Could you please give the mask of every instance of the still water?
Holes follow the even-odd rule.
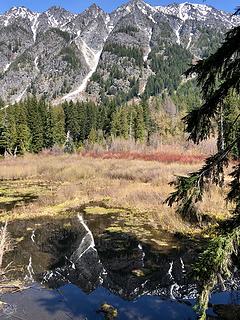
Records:
[[[53,219],[47,218],[14,222],[9,225],[9,231],[15,243],[14,250],[6,254],[5,266],[13,261],[14,267],[10,274],[11,278],[24,280],[28,284],[28,289],[24,291],[6,295],[1,298],[7,303],[0,312],[0,319],[50,320],[81,319],[104,319],[105,314],[98,312],[103,302],[111,305],[118,310],[118,320],[151,320],[155,319],[168,320],[192,320],[197,319],[192,307],[197,294],[197,285],[191,277],[191,265],[197,252],[198,244],[180,240],[169,234],[160,231],[149,237],[135,237],[130,233],[125,233],[121,230],[115,231],[105,231],[115,218],[114,215],[84,215],[76,213],[73,217]],[[211,304],[240,304],[239,284],[237,278],[225,284],[227,290],[222,292],[216,288],[216,292],[212,295]],[[211,319],[218,319],[214,313],[210,308],[208,313]],[[157,237],[158,245],[154,245],[153,237]]]

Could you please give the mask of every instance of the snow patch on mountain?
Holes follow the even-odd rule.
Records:
[[[8,12],[9,16],[14,16],[16,18],[20,17],[23,18],[28,18],[28,16],[30,12],[31,11],[26,8],[22,6],[20,7],[15,7],[11,8]]]
[[[154,7],[152,6],[147,3],[145,3],[145,6],[151,10],[156,13],[158,10]]]
[[[111,19],[110,15],[107,15],[105,20],[105,24],[109,33],[114,29],[114,24]]]
[[[193,33],[190,33],[189,39],[188,43],[186,47],[187,51],[190,47],[192,42]]]
[[[185,22],[188,18],[189,18],[188,13],[185,9],[184,11],[185,3],[183,3],[179,5],[179,15],[178,13],[179,18]]]
[[[36,71],[39,72],[40,72],[39,68],[38,67],[38,61],[39,57],[37,55],[35,59],[34,58],[34,63]]]
[[[176,38],[177,36],[177,41],[176,41],[179,46],[181,44],[180,31],[182,27],[182,25],[179,25],[175,30]]]
[[[90,70],[89,71],[86,75],[82,81],[82,83],[73,91],[62,97],[62,100],[69,100],[74,98],[78,96],[86,89],[88,81],[96,70],[102,51],[103,47],[98,51],[96,51],[90,48],[85,41],[81,38],[80,37],[80,30],[78,33],[78,38],[76,43],[78,47],[81,51]]]
[[[200,4],[195,4],[186,2],[184,3],[177,4],[173,4],[163,7],[165,6],[159,6],[155,7],[157,10],[165,14],[172,15],[174,15],[178,17],[183,21],[185,22],[187,20],[192,19],[205,20],[207,15],[211,13],[213,9],[212,7],[206,5]]]
[[[14,7],[10,9],[4,16],[5,19],[4,24],[5,27],[9,25],[12,21],[14,21],[19,18],[24,19],[28,19],[34,25],[35,22],[40,14],[39,13],[35,13],[24,7]]]
[[[29,83],[33,83],[39,95],[47,93],[51,99],[71,86],[64,98],[86,97],[82,95],[88,82],[98,66],[101,53],[105,43],[116,43],[129,47],[139,47],[143,52],[143,60],[148,63],[143,64],[144,72],[140,75],[141,85],[143,89],[152,70],[148,59],[152,49],[161,55],[164,50],[158,48],[158,39],[163,38],[164,47],[175,43],[184,46],[187,50],[191,50],[194,55],[201,58],[203,50],[199,45],[199,38],[203,29],[209,29],[209,39],[214,38],[216,33],[216,42],[230,28],[240,23],[240,18],[206,5],[200,4],[193,4],[186,2],[179,4],[174,4],[164,7],[154,7],[141,0],[132,0],[110,14],[106,13],[95,5],[79,14],[73,14],[62,8],[54,7],[43,13],[35,13],[23,7],[14,7],[4,14],[0,15],[0,26],[3,39],[1,68],[3,75],[1,82],[1,96],[9,100],[27,95],[21,74],[15,79],[11,72],[7,72],[10,66],[9,61],[13,62],[25,52],[29,53],[30,61],[28,68]],[[56,53],[61,51],[66,44],[59,43],[57,35],[46,32],[53,27],[69,33],[69,42],[77,45],[81,63],[81,68],[68,68],[68,62],[63,62],[63,56]],[[127,75],[139,77],[138,67],[131,61],[132,67],[125,71]],[[138,31],[134,32],[118,33],[118,27],[127,27],[132,25],[137,26]],[[103,70],[102,74],[107,77],[108,71],[106,58],[104,54],[99,67]],[[92,81],[88,93],[97,96],[99,92],[99,86]],[[115,82],[113,90],[119,85],[128,90],[125,78]],[[109,68],[115,63],[119,63],[121,70],[121,58],[116,57],[112,64],[109,60]],[[11,87],[15,80],[17,94],[11,94]],[[23,63],[19,65],[19,71],[25,68],[25,60],[22,58]],[[20,27],[3,29],[13,24]],[[204,49],[208,47],[207,39],[204,43]],[[36,77],[40,71],[43,77]],[[64,80],[69,86],[63,86]],[[112,31],[115,27],[117,32]],[[41,33],[41,37],[36,37]],[[164,37],[168,37],[167,42]],[[22,28],[26,31],[21,32]]]
[[[4,25],[6,28],[9,24],[10,17],[8,15],[5,19],[4,24]]]
[[[148,17],[152,22],[156,24],[157,23],[154,18],[154,15],[157,11],[157,9],[146,3],[142,1],[137,1],[137,3],[136,4],[139,9],[144,15],[148,16]]]
[[[147,61],[148,57],[151,52],[151,46],[150,44],[153,32],[152,28],[150,29],[146,29],[146,31],[148,35],[148,45],[146,50],[145,50],[143,58],[144,62]]]
[[[50,26],[54,28],[58,28],[59,27],[59,23],[57,19],[48,11],[46,13],[48,17],[48,21]]]
[[[38,27],[39,23],[38,19],[40,14],[36,14],[31,21],[32,22],[31,29],[32,30],[34,43],[36,42],[37,32]]]
[[[7,63],[4,68],[3,70],[4,74],[9,68],[11,64],[12,63]]]
[[[28,87],[28,85],[14,100],[14,102],[18,102],[17,103],[21,101],[27,91]]]
[[[128,14],[134,12],[135,8],[137,8],[145,15],[154,23],[156,23],[154,16],[158,11],[156,8],[148,4],[141,0],[135,0],[131,1],[126,5],[124,5],[120,7],[115,11],[119,13],[121,12],[123,15]]]

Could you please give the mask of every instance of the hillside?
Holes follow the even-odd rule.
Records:
[[[3,100],[11,103],[19,101],[30,93],[45,97],[56,102],[89,98],[95,101],[100,101],[113,96],[126,101],[138,96],[145,97],[156,96],[165,91],[173,93],[183,81],[181,75],[189,63],[207,56],[211,52],[217,48],[226,30],[239,23],[239,17],[233,17],[227,13],[206,5],[184,3],[170,5],[166,7],[154,7],[140,0],[133,0],[109,14],[94,4],[81,14],[74,14],[58,7],[53,7],[42,13],[33,12],[24,7],[13,7],[7,12],[0,16],[0,95]]]

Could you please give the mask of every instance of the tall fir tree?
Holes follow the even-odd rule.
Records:
[[[17,139],[16,144],[17,152],[22,156],[25,152],[30,151],[31,139],[31,134],[30,130],[28,126],[27,113],[27,111],[23,103],[19,104],[15,104],[14,108],[16,115],[16,127]]]
[[[65,142],[66,137],[65,128],[65,115],[62,106],[55,106],[52,110],[53,131],[53,136],[54,144],[61,146],[63,146]]]
[[[140,105],[136,107],[138,108],[137,109],[134,121],[134,135],[135,141],[138,141],[143,142],[145,138],[145,127],[144,116],[143,109],[141,105]]]
[[[197,80],[202,89],[203,99],[203,104],[199,107],[192,110],[184,119],[186,126],[186,130],[190,139],[197,143],[210,137],[212,133],[216,128],[216,122],[219,118],[219,114],[230,111],[225,103],[226,99],[233,94],[240,95],[240,66],[239,62],[240,50],[240,27],[235,27],[226,34],[226,38],[224,42],[218,50],[208,58],[199,62],[188,70],[187,75],[197,75]],[[201,254],[198,261],[195,266],[195,275],[199,282],[201,290],[198,301],[198,310],[201,320],[206,320],[206,310],[208,306],[209,295],[211,291],[220,279],[227,279],[231,274],[231,269],[233,254],[239,251],[240,239],[240,160],[239,158],[229,175],[229,191],[225,200],[231,202],[234,207],[232,211],[230,219],[219,224],[215,231],[215,235],[209,242],[208,246]],[[204,193],[208,190],[208,186],[210,182],[221,186],[221,177],[229,163],[233,150],[240,145],[240,141],[239,118],[240,116],[238,104],[236,113],[231,121],[234,128],[237,125],[234,138],[231,140],[231,134],[231,130],[225,132],[225,141],[231,141],[219,149],[217,153],[207,158],[205,164],[201,169],[186,176],[179,176],[175,182],[173,183],[176,189],[169,197],[167,201],[170,206],[176,202],[178,205],[178,212],[186,219],[199,218],[201,214],[197,209],[197,203],[202,200]]]

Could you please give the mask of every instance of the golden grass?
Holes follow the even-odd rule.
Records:
[[[1,212],[0,218],[3,222],[7,215],[8,220],[32,218],[47,215],[56,216],[61,213],[66,214],[67,209],[94,203],[101,203],[110,208],[122,208],[135,213],[125,219],[132,219],[131,223],[134,225],[134,219],[143,224],[147,223],[154,228],[162,228],[174,232],[191,232],[193,227],[183,221],[175,212],[174,208],[167,207],[163,202],[172,190],[168,183],[174,179],[174,175],[184,175],[199,168],[200,164],[174,163],[162,163],[153,161],[114,159],[94,159],[75,154],[54,156],[48,155],[28,155],[22,158],[1,160],[0,165],[0,178],[5,186],[6,200],[9,195],[6,190],[14,188],[20,197],[22,189],[31,188],[32,193],[39,197],[33,201],[27,204],[22,203],[9,212]],[[221,192],[216,188],[212,188],[210,196],[206,196],[201,206],[202,211],[217,219],[224,219],[229,213],[225,206]],[[1,196],[1,184],[0,186],[0,202],[4,204],[4,192]]]

